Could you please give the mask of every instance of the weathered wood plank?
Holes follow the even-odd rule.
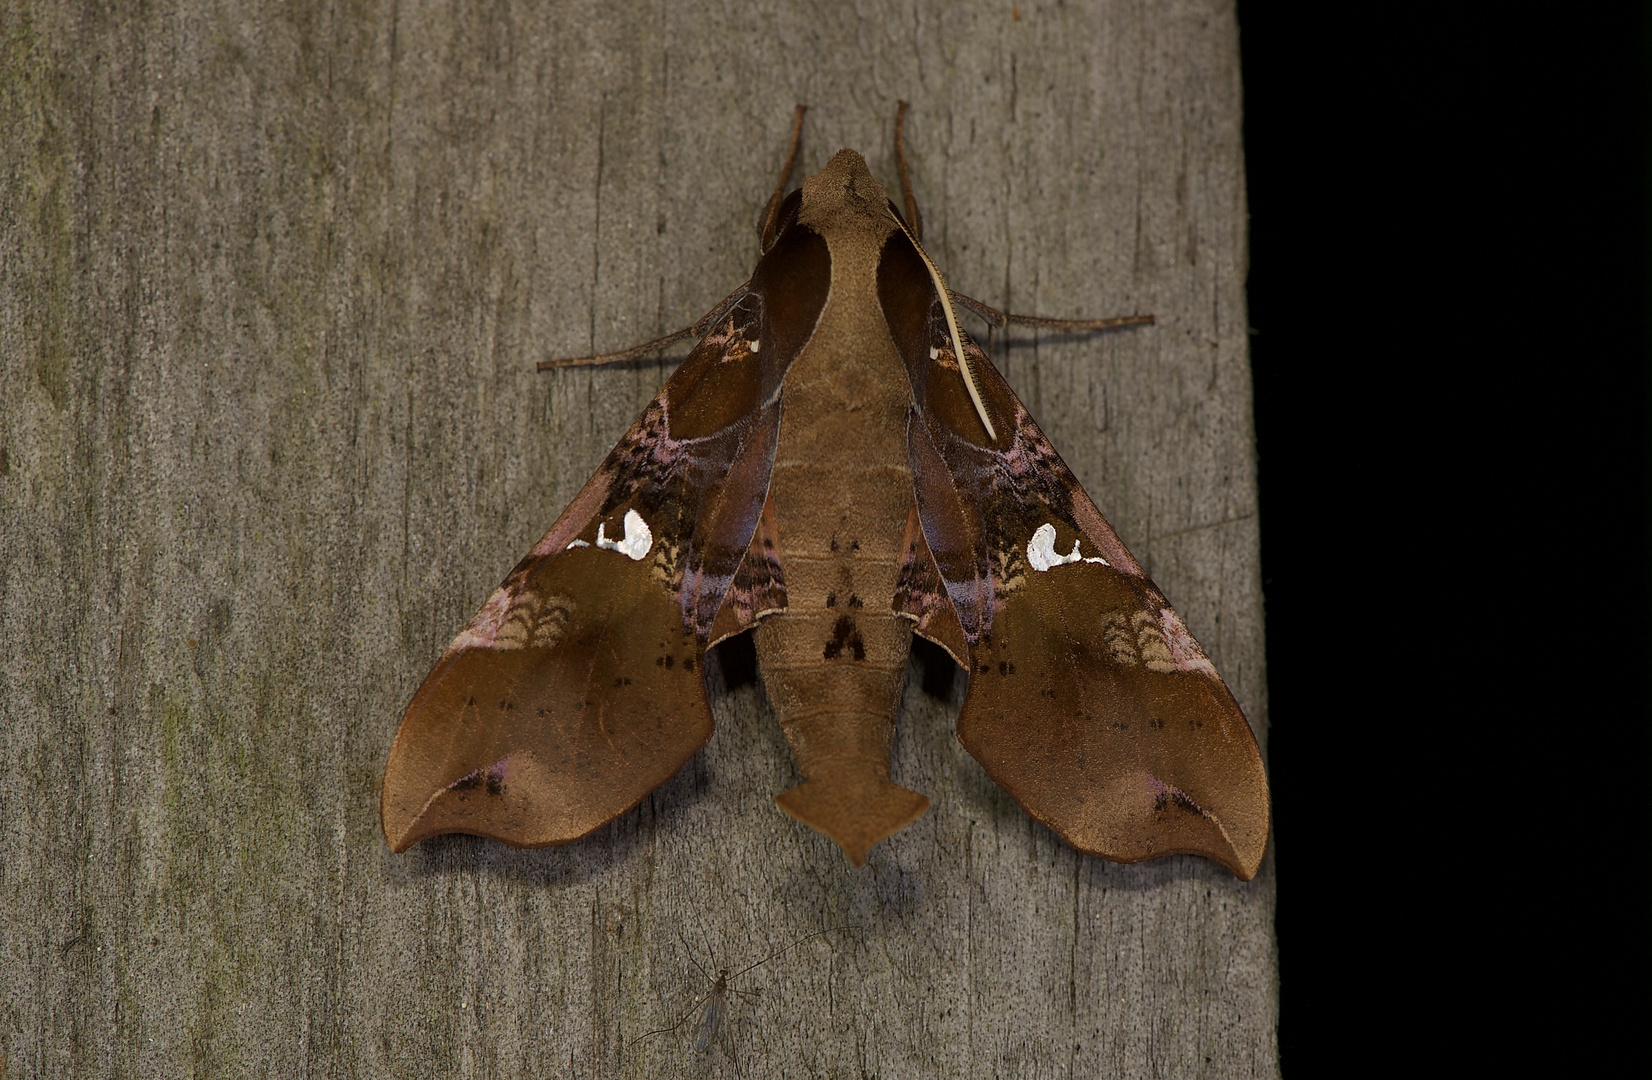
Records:
[[[1014,338],[999,362],[1122,536],[1178,605],[1259,727],[1266,716],[1243,279],[1246,259],[1235,16],[1221,3],[937,4],[391,5],[12,4],[0,29],[0,836],[0,1036],[9,1075],[514,1075],[1227,1076],[1276,1074],[1272,857],[1250,885],[1193,858],[1123,868],[1073,854],[996,789],[950,735],[964,681],[944,701],[909,688],[893,773],[934,800],[931,812],[852,872],[835,848],[773,807],[796,772],[756,684],[718,694],[713,743],[638,809],[578,845],[530,852],[454,837],[393,857],[377,831],[377,781],[399,713],[439,650],[571,496],[665,376],[668,364],[536,376],[535,359],[622,347],[690,322],[743,278],[796,100],[811,104],[802,168],[853,145],[891,182],[894,103],[904,96],[929,246],[958,288],[994,303],[1057,315],[1155,311],[1158,327],[1077,341]],[[704,992],[693,962],[752,960],[820,926],[847,924],[751,975],[762,1000],[736,1002],[725,1045],[692,1061],[690,1029],[627,1047]]]

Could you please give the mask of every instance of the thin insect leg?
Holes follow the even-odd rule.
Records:
[[[687,945],[679,927],[678,932],[679,941],[685,953],[689,958],[703,978],[709,983],[713,981],[704,968],[699,965],[691,950]]]
[[[701,1006],[705,1006],[695,1044],[696,1050],[704,1052],[715,1039],[722,1023],[727,993],[732,992],[748,998],[759,999],[762,992],[737,990],[728,985],[728,981],[778,957],[807,941],[834,931],[859,928],[851,924],[818,931],[798,939],[786,947],[742,968],[730,976],[724,976],[719,968],[719,978],[714,981],[712,989],[700,998],[672,1025],[647,1032],[632,1041],[631,1045],[657,1034],[673,1032],[682,1026]],[[680,943],[701,975],[710,981],[704,968],[699,965],[679,928],[677,932]],[[716,967],[717,960],[702,926],[702,935],[706,949]]]
[[[721,970],[718,963],[715,953],[710,944],[709,938],[702,924],[702,938],[704,946],[712,962],[713,970]]]
[[[1110,329],[1135,325],[1152,325],[1155,321],[1154,315],[1135,315],[1098,319],[1060,319],[1007,313],[960,293],[953,291],[952,298],[958,304],[967,308],[987,322],[990,327],[1002,329],[1009,324],[1026,325],[1056,330],[1075,331]]]
[[[712,325],[725,314],[748,288],[748,281],[726,297],[707,314],[690,326],[658,339],[619,352],[590,356],[545,360],[537,362],[535,370],[542,371],[585,366],[600,366],[638,359],[663,349],[677,341],[690,337],[702,337]]]
[[[677,933],[681,947],[704,980],[708,983],[712,983],[712,988],[695,1001],[676,1023],[668,1027],[652,1030],[641,1035],[629,1045],[633,1045],[655,1034],[667,1033],[678,1030],[702,1005],[720,993],[717,985],[698,962],[679,928]]]
[[[904,145],[904,118],[909,107],[909,103],[903,100],[899,104],[895,126],[895,149],[897,166],[906,214],[913,236],[920,241],[922,236],[921,219],[913,191]]]
[[[639,1036],[628,1044],[632,1046],[656,1034],[668,1033],[673,1032],[682,1026],[715,991],[711,991],[699,998],[673,1025],[649,1031]]]
[[[735,1048],[739,1041],[734,1032],[734,1025],[732,1021],[720,1034],[717,1040],[725,1058],[733,1067],[735,1076],[743,1079],[744,1075],[735,1052]],[[711,1044],[699,1049],[701,1053],[710,1054]]]
[[[752,999],[760,999],[760,992],[739,990],[727,985],[729,981],[784,954],[809,940],[838,930],[855,929],[852,925],[824,929],[799,938],[788,945],[751,964],[747,965],[725,979],[720,976],[718,983],[725,993],[730,992]],[[700,1049],[707,1047],[716,1034],[715,1027],[721,1020],[723,999],[719,998],[708,1009],[696,1045]],[[738,1061],[732,1051],[724,1048],[730,1060],[734,1064],[737,1075],[742,1075]]]
[[[733,973],[729,978],[732,979],[774,959],[807,941],[825,934],[840,930],[855,929],[859,927],[847,926],[834,927],[815,932],[800,938],[784,948],[773,953],[768,956]]]
[[[736,1077],[743,1079],[744,1075],[739,1063],[737,1055],[733,1051],[732,1045],[726,1044],[724,1050],[729,1060],[734,1067]]]
[[[788,152],[781,174],[767,207],[760,231],[760,242],[765,249],[773,240],[772,232],[777,220],[779,208],[786,193],[786,185],[794,167],[800,143],[801,133],[806,105],[797,104],[794,127]]]

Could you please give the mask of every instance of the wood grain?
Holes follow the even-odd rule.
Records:
[[[892,185],[895,101],[913,101],[907,129],[930,250],[957,289],[1011,309],[1054,315],[1157,314],[1158,326],[1069,341],[1015,331],[998,362],[1121,535],[1202,640],[1259,731],[1266,717],[1244,282],[1246,255],[1237,30],[1230,5],[891,3],[365,5],[20,3],[0,19],[0,907],[0,1041],[7,1076],[734,1076],[1028,1077],[1277,1075],[1273,858],[1251,884],[1192,857],[1125,868],[1074,854],[999,792],[951,735],[964,679],[941,699],[910,680],[892,775],[934,800],[930,814],[874,851],[862,872],[771,802],[800,779],[757,683],[717,693],[712,744],[640,807],[576,845],[527,852],[453,836],[392,856],[377,828],[377,784],[399,714],[440,650],[568,500],[666,376],[669,362],[535,374],[535,360],[621,348],[690,323],[746,276],[796,101],[808,102],[802,170],[851,145]],[[717,1049],[694,1057],[692,1028],[627,1045],[681,1015],[705,989],[693,961],[741,966],[815,929],[847,923],[745,977]]]

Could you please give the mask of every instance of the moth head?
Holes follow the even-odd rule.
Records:
[[[809,225],[841,220],[850,215],[874,221],[885,220],[884,208],[890,201],[883,185],[871,174],[863,157],[854,150],[843,148],[822,169],[804,181],[799,219]]]

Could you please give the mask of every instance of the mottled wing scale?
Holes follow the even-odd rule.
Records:
[[[918,513],[935,568],[967,643],[971,685],[957,725],[959,738],[993,778],[1028,811],[1080,850],[1125,863],[1178,853],[1204,854],[1249,880],[1260,864],[1268,833],[1267,789],[1257,744],[1240,708],[1180,619],[1117,537],[987,357],[967,336],[963,348],[998,436],[990,439],[967,393],[936,296],[910,243],[898,233],[885,248],[879,271],[879,293],[892,334],[908,366],[916,402],[908,433]],[[939,595],[907,601],[912,611],[937,606]]]
[[[670,776],[707,741],[713,729],[702,677],[704,653],[724,618],[735,633],[785,596],[777,559],[763,557],[762,518],[779,421],[779,389],[786,365],[807,337],[826,297],[827,254],[794,237],[763,258],[751,282],[684,362],[564,513],[447,649],[412,701],[400,725],[386,769],[380,812],[386,836],[396,852],[432,835],[462,831],[528,847],[574,840],[628,809]],[[801,281],[790,267],[804,267],[812,275]]]
[[[772,501],[766,501],[744,559],[735,574],[710,633],[709,644],[714,645],[730,637],[750,630],[763,615],[786,609],[787,600]]]
[[[967,667],[969,654],[968,639],[951,602],[925,535],[916,501],[909,514],[904,547],[904,555],[893,606],[896,611],[912,619],[914,632],[944,648],[960,666]]]

